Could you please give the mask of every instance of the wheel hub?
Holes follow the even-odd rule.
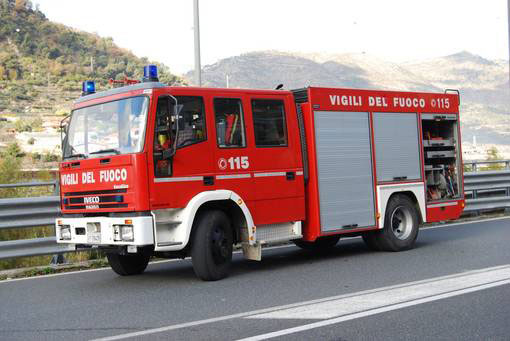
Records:
[[[412,215],[408,207],[402,206],[397,206],[393,211],[390,219],[391,223],[392,232],[398,239],[403,240],[407,239],[410,235],[412,231],[412,227],[413,223]]]
[[[214,260],[218,264],[225,262],[227,259],[229,254],[229,250],[228,241],[224,231],[220,227],[213,230],[211,241],[212,243],[212,251]]]

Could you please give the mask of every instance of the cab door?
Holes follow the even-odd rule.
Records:
[[[267,224],[300,220],[304,219],[304,184],[297,121],[296,117],[289,116],[296,113],[291,95],[282,95],[251,95],[248,100],[249,116],[249,125],[253,132],[254,155],[251,161],[254,179],[255,198],[256,202],[255,209],[258,224]]]
[[[213,160],[207,130],[205,104],[204,97],[191,94],[186,94],[171,96],[163,94],[158,97],[156,111],[152,124],[152,137],[149,160],[149,179],[153,179],[149,184],[151,195],[151,209],[158,209],[183,207],[198,193],[214,189],[214,181],[212,165]],[[171,158],[165,157],[165,153],[172,148],[177,130],[177,123],[179,129],[176,146],[176,153]],[[177,102],[179,114],[178,121],[175,116],[175,98]]]
[[[223,189],[232,190],[244,200],[253,216],[253,213],[255,208],[254,203],[255,195],[253,187],[252,167],[253,151],[253,145],[248,142],[251,137],[250,133],[246,128],[246,120],[245,101],[243,101],[243,94],[234,94],[230,93],[227,95],[217,95],[212,98],[212,106],[214,114],[215,136],[215,165],[216,173],[215,177],[217,189]]]

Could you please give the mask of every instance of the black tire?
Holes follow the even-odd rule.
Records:
[[[112,253],[108,253],[107,256],[108,262],[111,267],[113,271],[122,276],[136,275],[143,273],[147,266],[150,258],[150,253],[142,253],[123,255],[116,254]]]
[[[413,248],[418,234],[419,226],[419,221],[417,209],[409,197],[402,195],[394,195],[388,202],[386,210],[383,229],[375,232],[376,243],[381,250],[394,252],[408,250]]]
[[[314,252],[327,251],[333,249],[336,245],[340,239],[340,235],[335,235],[331,236],[326,236],[317,238],[314,242],[310,242],[301,240],[294,240],[295,245],[305,250],[314,251]]]
[[[378,238],[380,238],[377,233],[377,231],[370,231],[362,234],[362,238],[368,248],[373,251],[381,251],[381,245],[380,247]]]
[[[205,281],[214,281],[227,277],[232,260],[233,240],[233,236],[230,221],[223,211],[206,211],[199,216],[194,224],[191,251],[192,263],[195,274],[201,279]]]

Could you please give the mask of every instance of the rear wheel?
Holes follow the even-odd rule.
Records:
[[[409,197],[402,195],[396,195],[391,198],[387,204],[384,225],[384,229],[374,232],[375,243],[381,250],[388,251],[401,251],[413,248],[418,234],[419,222],[418,213],[413,203]]]
[[[108,253],[107,256],[108,262],[111,267],[113,271],[122,276],[126,276],[139,274],[143,273],[147,266],[150,258],[150,254],[146,253],[131,254],[125,255],[121,255],[112,253]]]
[[[213,281],[225,278],[228,274],[232,258],[233,242],[233,236],[230,221],[223,211],[206,211],[197,218],[196,224],[194,224],[194,230],[191,249],[192,263],[195,274],[201,279],[207,281]]]
[[[325,251],[330,250],[335,247],[338,242],[340,238],[340,235],[334,235],[332,236],[326,236],[317,238],[314,242],[310,242],[301,240],[295,240],[294,243],[299,247],[306,250],[315,251]]]

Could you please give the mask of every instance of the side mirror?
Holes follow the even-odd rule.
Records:
[[[61,148],[62,155],[62,159],[63,159],[65,151],[65,146],[67,141],[68,135],[68,131],[70,120],[71,114],[61,120],[60,125]]]

